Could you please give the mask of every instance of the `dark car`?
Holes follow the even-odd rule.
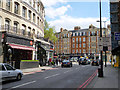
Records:
[[[69,60],[63,60],[61,64],[61,67],[72,67],[72,62]]]
[[[88,62],[86,58],[80,58],[79,61],[79,65],[82,64],[83,65],[84,63],[84,65],[88,64]]]
[[[99,66],[99,60],[93,60],[91,64],[93,65],[91,66]]]

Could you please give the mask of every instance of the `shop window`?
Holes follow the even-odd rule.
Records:
[[[15,1],[14,8],[14,13],[19,14],[19,4],[16,2]]]
[[[6,10],[9,10],[10,12],[11,5],[10,1],[11,3],[11,0],[6,0]]]

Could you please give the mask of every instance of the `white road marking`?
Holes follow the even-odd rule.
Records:
[[[26,83],[13,87],[11,88],[16,88],[27,85],[33,83],[37,82],[35,81],[30,82]]]
[[[54,74],[56,75],[49,76],[44,78],[45,79],[49,79],[47,78],[53,77],[61,74]]]
[[[65,72],[63,73],[66,73],[71,71],[73,70],[69,70]]]

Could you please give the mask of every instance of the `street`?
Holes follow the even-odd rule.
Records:
[[[13,80],[11,81],[3,82],[2,88],[4,89],[11,90],[9,89],[20,88],[80,88],[82,84],[83,85],[86,81],[87,80],[88,80],[98,68],[97,66],[86,65],[82,65],[74,64],[73,67],[69,68],[70,67],[65,67],[63,68],[59,67],[54,69],[42,71],[43,72],[37,72],[32,74],[28,74],[23,76],[22,80],[18,81]]]

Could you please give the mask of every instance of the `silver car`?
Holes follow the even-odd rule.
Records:
[[[23,75],[22,71],[14,68],[10,65],[6,63],[0,63],[0,82],[3,81],[9,80],[12,79],[21,80],[21,79]]]

